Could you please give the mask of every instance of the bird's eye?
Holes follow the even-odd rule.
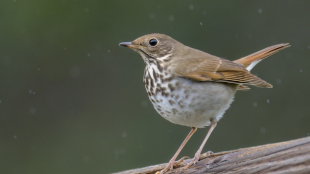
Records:
[[[149,42],[150,45],[152,46],[156,46],[158,42],[156,39],[151,39]]]

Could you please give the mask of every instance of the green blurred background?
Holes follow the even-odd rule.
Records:
[[[156,32],[166,34],[187,45],[227,59],[233,60],[275,44],[288,42],[293,46],[274,55],[260,63],[252,72],[275,86],[271,89],[253,88],[247,92],[238,92],[235,101],[219,123],[203,150],[216,152],[289,140],[309,136],[310,131],[309,100],[310,26],[310,1],[305,0],[243,1],[218,0],[208,1],[149,1],[50,0],[0,0],[0,164],[0,173],[11,174],[60,174],[109,173],[161,163],[168,162],[190,130],[190,128],[172,124],[160,117],[153,108],[147,97],[142,80],[144,64],[140,57],[131,50],[118,46],[119,42],[130,41],[143,35]],[[207,129],[199,129],[179,156],[193,156],[207,133]]]

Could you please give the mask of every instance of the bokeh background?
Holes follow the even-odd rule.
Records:
[[[275,86],[273,89],[252,88],[249,92],[238,92],[235,101],[219,123],[203,150],[217,152],[289,140],[309,136],[310,130],[309,100],[310,80],[310,9],[310,1],[305,0],[243,1],[218,0],[208,1],[146,1],[52,0],[48,1],[34,0],[0,0],[0,173],[11,174],[61,174],[108,173],[168,162],[190,130],[190,128],[172,124],[160,117],[153,108],[147,97],[142,80],[144,64],[139,56],[131,50],[118,46],[119,42],[130,41],[143,35],[156,32],[166,34],[187,45],[230,60],[234,60],[275,44],[288,42],[293,46],[270,57],[259,64],[252,72]],[[179,156],[193,156],[207,133],[207,129],[199,129]]]

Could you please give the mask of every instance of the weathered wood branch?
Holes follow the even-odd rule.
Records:
[[[278,143],[263,145],[259,146],[228,151],[214,154],[210,156],[202,158],[197,164],[192,166],[180,173],[186,174],[203,173],[223,173],[227,174],[256,173],[279,173],[292,174],[290,173],[299,174],[310,174],[310,137],[304,138]],[[152,166],[136,169],[120,172],[115,174],[153,174],[164,168],[168,164],[160,164]],[[172,170],[167,173],[177,173],[180,167],[189,162],[189,160],[186,160]]]

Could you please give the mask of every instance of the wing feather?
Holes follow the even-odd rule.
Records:
[[[250,64],[247,62],[254,60],[259,60],[258,56],[262,59],[288,46],[286,45],[279,45],[272,47],[270,47],[254,54],[238,60],[234,62],[221,58],[196,50],[194,52],[198,54],[196,56],[183,58],[178,59],[178,62],[174,69],[175,75],[186,78],[196,81],[209,81],[231,83],[240,85],[238,89],[242,90],[246,90],[250,89],[246,86],[243,86],[243,84],[247,85],[251,85],[264,88],[272,88],[272,85],[263,80],[256,76],[250,73],[246,68]],[[188,56],[196,55],[194,54],[188,54]],[[255,56],[255,58],[251,58],[251,56]]]

